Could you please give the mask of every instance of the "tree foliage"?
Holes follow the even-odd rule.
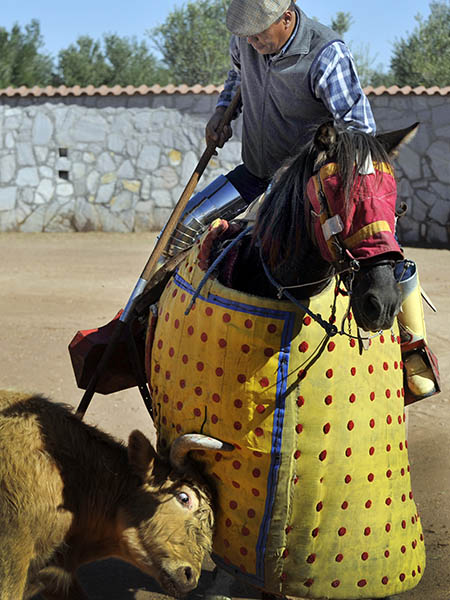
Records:
[[[354,21],[350,13],[339,11],[336,15],[331,21],[330,28],[343,37],[345,33],[349,30]]]
[[[428,87],[436,85],[442,87],[450,85],[450,0],[430,2],[430,14],[427,20],[420,15],[416,15],[417,26],[413,32],[408,38],[397,41],[394,45],[393,55],[391,61],[391,68],[396,84],[400,86],[406,85],[415,86],[422,85]]]
[[[143,84],[164,83],[167,78],[155,57],[150,53],[145,42],[139,42],[134,38],[119,37],[115,34],[106,34],[103,38],[103,43],[88,36],[80,36],[74,44],[59,52],[57,74],[59,81],[68,86],[78,85],[83,86],[91,85],[98,86],[104,85],[111,86],[118,85],[125,86],[129,85],[138,86]]]
[[[171,76],[171,81],[176,84],[184,83],[190,85],[199,84],[203,85],[223,83],[230,66],[229,51],[229,44],[230,34],[225,25],[225,17],[230,0],[193,0],[169,13],[164,23],[148,32],[156,48],[161,52],[165,64],[168,68]]]
[[[26,25],[23,32],[18,24],[14,24],[10,32],[0,26],[0,87],[4,88],[9,86],[16,87],[24,86],[31,87],[35,85],[46,86],[52,82],[52,72],[53,64],[50,56],[40,52],[43,45],[39,21],[33,20]]]

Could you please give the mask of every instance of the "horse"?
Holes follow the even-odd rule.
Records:
[[[213,457],[195,453],[217,492],[217,525],[212,557],[222,571],[271,594],[313,598],[378,598],[412,589],[421,579],[425,562],[423,534],[410,483],[405,422],[402,362],[397,316],[402,298],[394,269],[404,256],[395,236],[396,187],[391,157],[418,126],[374,137],[325,123],[318,128],[311,143],[280,169],[263,201],[252,229],[244,219],[231,223],[218,219],[196,243],[166,286],[148,326],[145,361],[161,453],[181,433],[199,432],[224,440],[235,448],[228,456],[218,451]],[[229,595],[219,577],[219,590],[207,593],[208,597]]]

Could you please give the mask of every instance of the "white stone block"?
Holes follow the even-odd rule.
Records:
[[[144,145],[140,153],[138,158],[137,165],[140,169],[151,172],[158,168],[159,163],[161,151],[160,147],[155,145]]]
[[[4,187],[0,189],[0,211],[7,211],[15,208],[17,192],[17,187]]]
[[[15,176],[16,168],[16,163],[15,156],[11,154],[4,156],[0,158],[0,183],[4,184],[12,181]]]
[[[53,133],[53,124],[50,118],[43,112],[38,112],[35,118],[32,129],[32,143],[35,145],[48,145],[52,137]]]
[[[17,186],[32,186],[34,187],[38,185],[39,181],[38,169],[34,167],[25,167],[18,170],[17,177]]]

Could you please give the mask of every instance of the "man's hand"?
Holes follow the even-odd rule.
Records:
[[[231,138],[232,134],[232,129],[230,125],[226,125],[224,126],[220,135],[217,133],[217,129],[224,113],[227,107],[220,106],[216,108],[214,113],[208,122],[206,126],[205,132],[206,144],[208,145],[212,143],[217,147],[222,148],[225,143]]]

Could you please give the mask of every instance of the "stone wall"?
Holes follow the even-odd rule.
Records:
[[[0,94],[0,231],[138,231],[161,228],[165,223],[204,150],[204,126],[215,105],[218,93],[196,93],[119,94],[118,96],[97,94],[59,97],[5,96]],[[403,149],[397,163],[399,179],[399,200],[408,202],[409,212],[398,223],[402,243],[448,247],[450,227],[449,169],[450,125],[449,95],[381,94],[369,95],[380,130],[394,129],[418,120],[421,124],[418,135],[409,146]],[[226,172],[240,162],[240,123],[238,119],[234,136],[210,163],[198,187],[203,187],[221,173]]]

